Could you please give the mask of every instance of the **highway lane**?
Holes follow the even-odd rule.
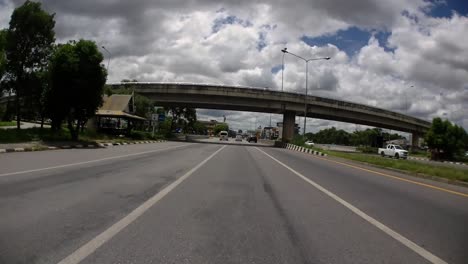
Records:
[[[206,156],[210,154],[220,146],[171,142],[154,144],[125,146],[96,150],[70,150],[29,153],[18,153],[21,159],[12,159],[9,153],[0,157],[1,166],[6,161],[16,164],[17,170],[46,168],[57,164],[57,159],[66,164],[91,161],[125,155],[133,155],[122,158],[118,158],[60,168],[0,177],[0,263],[52,263],[57,262],[77,247],[91,238],[125,215],[134,208],[201,161]],[[10,173],[14,165],[9,166]]]
[[[467,243],[468,245],[468,228],[466,224],[468,220],[468,192],[467,188],[416,178],[397,173],[340,160],[336,164],[335,159],[319,157],[282,149],[264,149],[267,153],[287,164],[296,170],[380,221],[419,245],[450,263],[465,263],[468,258]],[[342,162],[356,167],[343,166]],[[403,180],[395,179],[387,176],[395,176]],[[417,184],[417,183],[430,185],[429,187]],[[463,195],[450,193],[452,191]],[[403,181],[408,180],[416,183]],[[373,173],[365,170],[377,172]],[[441,188],[441,190],[432,188]]]
[[[105,151],[99,155],[107,158],[151,151],[147,153],[54,169],[0,177],[0,228],[0,263],[56,263],[84,247],[83,263],[430,263],[419,254],[388,235],[297,175],[298,173],[322,186],[432,254],[449,263],[464,263],[468,256],[466,250],[468,231],[465,224],[468,219],[468,198],[352,168],[304,154],[281,149],[246,146],[226,146],[211,144],[190,144],[171,142],[166,144],[141,147],[126,146]],[[108,231],[118,224],[120,219],[127,219],[132,210],[162,193],[161,197],[116,232]],[[61,152],[62,162],[71,163],[66,157],[72,157],[76,162],[100,159],[98,154],[81,155],[70,150]],[[99,247],[92,243],[98,235],[109,235],[108,240]],[[41,164],[55,166],[56,161],[43,158]],[[438,187],[449,189],[453,187],[425,181]],[[23,162],[35,158],[31,156],[22,156]],[[8,173],[15,171],[12,165]]]
[[[134,223],[129,226],[111,240],[85,259],[84,263],[285,263],[427,263],[423,258],[307,184],[287,170],[253,148],[233,146],[222,151],[173,192]],[[451,263],[464,263],[464,252],[448,251]],[[442,242],[461,247],[459,239],[449,240]],[[466,219],[467,214],[463,213],[460,217],[456,215],[446,215],[445,218]],[[267,152],[284,152],[289,155],[286,151],[268,148]],[[306,161],[301,166],[317,167]],[[460,200],[458,206],[466,206],[466,200]],[[423,232],[432,232],[429,225]],[[324,163],[319,165],[327,167],[331,164]],[[291,159],[298,160],[298,157],[290,156]],[[453,233],[456,229],[446,228]],[[406,219],[412,222],[418,219]],[[455,257],[450,253],[458,253]]]
[[[176,142],[163,142],[161,143],[141,144],[118,146],[112,146],[104,148],[88,149],[62,149],[49,151],[31,152],[19,152],[4,154],[0,155],[0,177],[4,174],[22,171],[72,164],[86,162],[90,162],[102,159],[135,154],[153,151],[158,151],[187,144],[188,143]]]

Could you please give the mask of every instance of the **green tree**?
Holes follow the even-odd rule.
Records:
[[[161,122],[159,125],[159,133],[163,134],[164,135],[169,138],[170,136],[171,138],[172,132],[171,128],[172,122],[172,117],[169,117],[164,120],[166,121]]]
[[[149,98],[145,96],[139,94],[135,94],[134,96],[135,104],[135,115],[141,116],[142,117],[149,118],[150,116],[153,112],[154,111],[153,104]]]
[[[7,29],[2,29],[0,32],[0,97],[6,94],[11,95],[11,91],[9,83],[6,79],[6,65],[7,61],[6,56],[6,41]],[[3,109],[0,112],[0,120],[6,121],[10,121],[12,113],[10,101],[7,101],[6,105],[0,106]]]
[[[32,78],[30,75],[36,72],[41,71],[47,66],[49,56],[52,50],[55,40],[54,25],[55,27],[54,14],[50,14],[43,10],[40,3],[28,1],[13,11],[6,37],[6,57],[7,61],[6,65],[7,77],[11,83],[14,92],[16,96],[16,106],[17,128],[20,129],[21,111],[21,103],[24,98],[28,96],[34,97],[27,89],[32,87],[26,83]],[[40,100],[40,98],[35,98],[35,100]]]
[[[193,130],[194,130],[196,134],[205,135],[207,134],[207,128],[204,124],[199,121],[195,121],[193,126]]]
[[[229,130],[229,126],[228,125],[224,123],[222,123],[215,125],[215,127],[213,129],[214,134],[216,135],[221,131],[227,131]]]
[[[196,109],[194,108],[185,108],[185,110],[183,114],[183,117],[185,121],[184,132],[187,133],[193,133],[195,129],[195,124],[197,120],[196,111]]]
[[[61,122],[66,120],[73,140],[77,140],[79,130],[89,118],[93,116],[98,108],[102,103],[103,90],[107,75],[105,67],[101,64],[103,60],[103,56],[93,41],[83,40],[74,41],[58,46],[52,57],[49,70],[50,74],[50,86],[46,93],[47,99],[47,105],[54,127],[60,126]]]
[[[374,128],[372,129],[368,129],[361,131],[354,131],[351,135],[350,141],[351,145],[358,146],[363,146],[382,147],[378,145],[379,137],[383,139],[382,134],[382,130],[379,128]]]
[[[6,46],[6,41],[7,29],[4,29],[0,30],[0,86],[6,71],[6,61],[7,63],[6,54],[6,50],[5,52]],[[3,93],[3,89],[1,88],[0,88],[0,95],[2,91]]]
[[[468,147],[467,144],[468,136],[465,130],[461,127],[453,124],[447,120],[443,120],[440,118],[434,118],[431,127],[425,136],[425,140],[432,153],[431,158],[434,159],[453,159],[455,155],[459,155]]]
[[[181,107],[175,106],[171,106],[173,107],[169,107],[165,108],[168,114],[170,114],[172,118],[171,127],[171,131],[173,131],[176,127],[184,130],[184,132],[191,132],[192,129],[193,131],[193,126],[197,119],[196,118],[196,110],[193,108]]]
[[[330,144],[349,145],[350,141],[350,134],[343,130],[338,130],[334,127],[330,128],[321,130],[315,134],[309,133],[305,134],[307,138],[312,140],[317,143],[328,144]]]

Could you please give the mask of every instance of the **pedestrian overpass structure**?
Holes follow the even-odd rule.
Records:
[[[391,111],[365,105],[333,99],[287,92],[274,91],[262,88],[187,83],[143,82],[125,82],[108,84],[113,88],[132,87],[136,92],[145,96],[161,106],[180,106],[196,108],[230,110],[259,112],[283,114],[283,140],[290,140],[294,134],[295,116],[303,116],[307,105],[307,117],[345,122],[395,130],[412,133],[414,146],[419,139],[429,128],[432,123],[414,117]]]

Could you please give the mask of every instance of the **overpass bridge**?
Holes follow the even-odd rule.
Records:
[[[133,87],[136,92],[145,96],[162,106],[176,105],[197,108],[231,110],[271,113],[283,114],[283,139],[289,140],[293,137],[294,131],[295,116],[304,116],[305,103],[307,106],[307,117],[345,122],[389,129],[412,133],[414,146],[419,139],[430,127],[430,122],[406,115],[387,110],[360,104],[333,99],[287,92],[283,92],[251,87],[183,83],[168,83],[160,82],[154,83],[140,82],[110,83],[111,88]]]

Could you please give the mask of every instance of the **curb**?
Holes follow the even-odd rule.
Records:
[[[23,152],[30,152],[35,151],[50,150],[79,148],[80,149],[84,149],[103,148],[111,146],[131,145],[136,144],[145,144],[154,143],[167,142],[167,140],[157,140],[153,141],[136,141],[132,142],[112,143],[104,143],[90,144],[84,145],[80,144],[74,145],[52,146],[50,146],[43,148],[35,149],[37,148],[18,148],[0,149],[0,153]]]
[[[324,156],[328,156],[327,155],[326,153],[318,152],[320,151],[315,151],[311,149],[302,147],[292,144],[287,143],[280,147],[285,148],[294,151],[296,151],[312,155]]]

